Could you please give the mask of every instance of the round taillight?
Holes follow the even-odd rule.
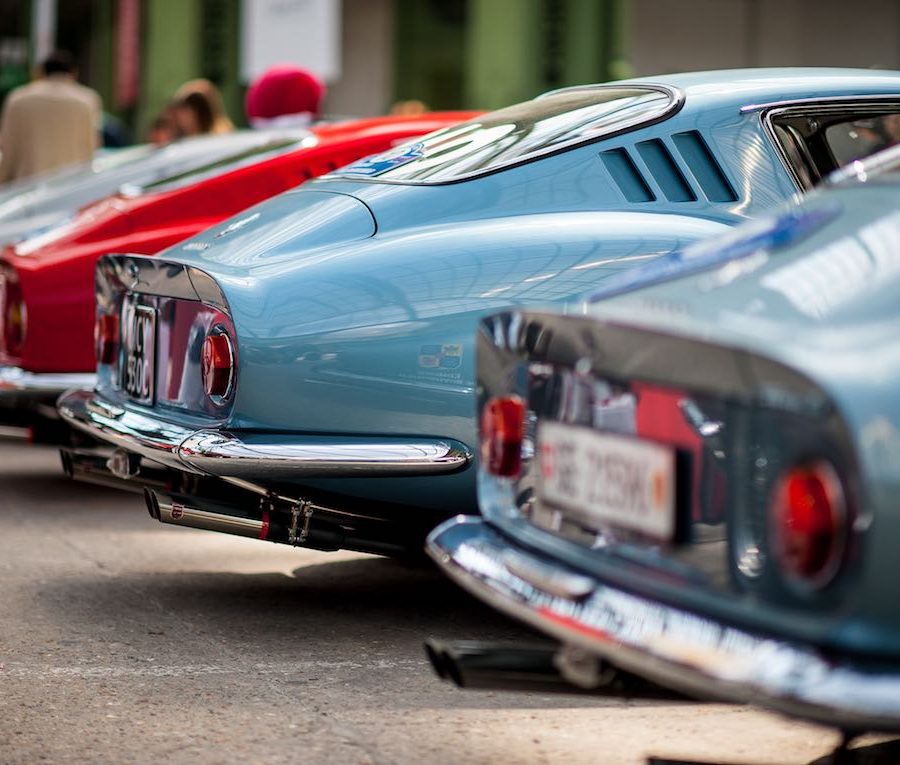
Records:
[[[100,313],[97,318],[95,324],[95,353],[98,364],[111,364],[115,361],[118,348],[119,322],[117,315]]]
[[[521,470],[522,449],[525,427],[525,404],[518,396],[491,398],[483,407],[480,423],[480,450],[482,467],[494,476],[509,477],[518,476]]]
[[[215,403],[222,403],[231,393],[234,375],[234,355],[232,343],[228,335],[223,330],[213,330],[205,339],[202,350],[201,359],[201,370],[204,389],[208,397]]]
[[[27,313],[19,281],[12,272],[3,269],[0,273],[0,327],[2,331],[3,348],[11,356],[20,356],[24,348],[27,319]]]
[[[831,464],[824,460],[817,460],[792,467],[781,476],[774,489],[770,511],[770,529],[772,546],[776,561],[790,580],[798,581],[808,586],[821,587],[829,583],[837,572],[842,560],[847,530],[847,512],[844,492],[837,473]]]

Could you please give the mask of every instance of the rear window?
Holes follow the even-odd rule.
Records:
[[[393,182],[430,183],[450,182],[488,173],[661,119],[679,106],[677,92],[657,86],[594,86],[567,89],[549,93],[536,99],[494,112],[437,132],[416,141],[361,160],[332,173],[330,177],[364,177]]]

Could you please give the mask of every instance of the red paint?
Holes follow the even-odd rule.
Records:
[[[0,339],[0,364],[13,364],[33,372],[92,372],[95,368],[94,329],[94,268],[97,258],[106,253],[123,252],[152,255],[278,193],[372,153],[383,151],[404,140],[457,123],[475,114],[458,112],[367,119],[313,128],[317,143],[177,189],[147,194],[132,199],[115,195],[83,208],[55,240],[28,252],[29,242],[3,248],[0,263],[15,269],[27,309],[27,333],[20,353],[11,354]]]
[[[258,538],[261,540],[266,540],[269,532],[270,518],[268,511],[263,511],[262,516],[262,524]]]
[[[724,474],[708,461],[704,464],[704,445],[702,437],[689,425],[680,408],[680,403],[689,396],[685,392],[641,382],[633,382],[630,389],[637,397],[636,424],[638,437],[672,446],[691,455],[690,479],[691,515],[694,520],[712,523],[721,522],[724,513],[725,493]],[[707,506],[702,508],[700,487],[704,469],[711,472],[712,492],[707,499]]]

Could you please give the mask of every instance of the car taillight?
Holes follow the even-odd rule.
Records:
[[[204,341],[201,357],[201,370],[204,389],[208,397],[215,403],[220,403],[230,395],[233,386],[235,358],[231,340],[224,330],[214,329],[207,336]]]
[[[23,351],[26,333],[27,317],[27,312],[18,278],[14,270],[8,266],[0,266],[0,338],[3,342],[4,349],[10,356],[19,356]]]
[[[842,560],[847,530],[847,511],[844,493],[839,477],[831,464],[824,460],[817,460],[792,467],[781,476],[775,487],[770,508],[770,523],[771,539],[776,560],[787,577],[813,587],[824,587],[836,574]]]
[[[517,477],[521,470],[521,456],[525,427],[525,404],[520,398],[513,396],[490,399],[483,407],[480,424],[480,450],[482,466],[492,475],[507,477]]]
[[[98,364],[114,364],[118,348],[119,326],[118,316],[113,314],[100,314],[97,318],[95,324],[95,353]]]

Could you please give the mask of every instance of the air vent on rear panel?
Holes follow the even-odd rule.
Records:
[[[732,185],[701,135],[696,131],[689,131],[672,135],[672,140],[677,150],[699,185],[703,193],[710,202],[720,203],[737,201],[737,196]]]
[[[667,199],[672,202],[685,202],[696,201],[697,197],[663,142],[658,139],[637,142],[636,148],[641,158]]]
[[[628,201],[637,203],[655,201],[655,196],[626,150],[621,148],[601,152],[600,158],[619,189]]]

